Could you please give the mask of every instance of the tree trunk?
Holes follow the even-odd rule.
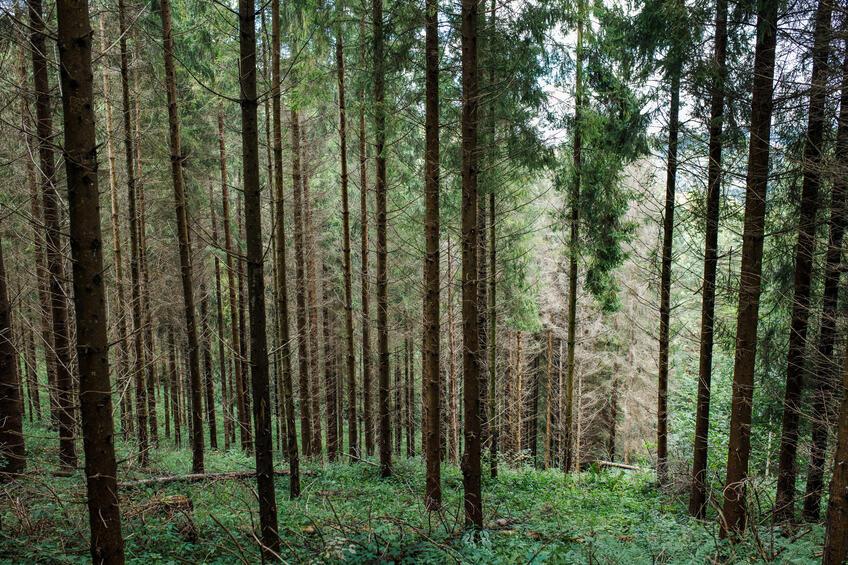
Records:
[[[337,455],[338,447],[336,399],[336,378],[337,380],[335,357],[337,353],[333,345],[331,330],[330,315],[329,270],[325,261],[322,266],[323,339],[324,361],[324,375],[325,401],[327,436],[327,449],[329,462],[335,462]]]
[[[359,136],[360,192],[361,252],[361,291],[362,313],[361,329],[362,333],[362,372],[363,422],[366,452],[369,456],[374,454],[374,429],[371,396],[372,392],[371,379],[370,294],[368,239],[367,170],[367,157],[365,119],[365,109],[366,101],[364,87],[360,91]],[[364,39],[360,43],[360,68],[366,69],[365,54],[366,43]],[[360,24],[360,37],[365,38],[365,9]],[[355,408],[353,408],[353,427],[350,431],[351,438],[355,437],[356,427]],[[351,406],[355,406],[355,402],[351,402]],[[351,447],[351,453],[356,452]],[[351,389],[351,393],[356,392]]]
[[[11,306],[7,286],[7,275],[4,267],[2,251],[2,242],[0,242],[0,414],[4,414],[0,421],[0,453],[3,457],[3,464],[0,468],[0,473],[22,474],[26,466],[26,454],[22,427],[23,423],[23,404],[21,400],[18,379],[15,347],[13,341]]]
[[[696,414],[693,464],[689,506],[690,515],[703,520],[706,510],[706,467],[707,463],[714,321],[717,256],[717,244],[719,225],[719,212],[721,192],[721,163],[724,104],[724,83],[727,74],[726,57],[728,0],[717,0],[714,49],[715,76],[712,83],[708,172],[706,203],[706,224],[700,346],[698,392]]]
[[[488,312],[489,333],[488,337],[489,373],[489,382],[488,386],[489,402],[488,408],[490,443],[490,474],[492,478],[497,478],[498,445],[500,430],[497,409],[497,399],[496,395],[497,385],[497,359],[496,350],[497,338],[496,281],[496,261],[495,190],[489,190],[489,258],[490,266],[489,273]],[[495,0],[492,0],[493,16]]]
[[[479,96],[478,85],[478,49],[477,45],[478,7],[476,0],[463,0],[461,12],[462,26],[462,205],[461,209],[462,257],[463,374],[464,386],[464,430],[465,450],[462,463],[466,525],[475,528],[482,528],[481,464],[479,373],[479,340],[477,304],[477,254],[478,250],[477,235],[477,137]]]
[[[276,216],[276,262],[278,274],[278,302],[277,307],[280,317],[282,376],[283,396],[285,405],[286,423],[286,449],[289,463],[290,477],[290,498],[297,498],[300,493],[300,481],[298,451],[295,423],[291,361],[286,263],[285,219],[283,185],[280,83],[280,29],[279,0],[272,0],[272,90],[274,181]]]
[[[448,441],[448,451],[450,462],[454,464],[459,464],[459,409],[458,404],[459,380],[457,375],[455,345],[456,341],[455,334],[455,323],[453,289],[454,273],[452,257],[452,241],[448,233],[447,242],[447,324],[448,328],[447,332],[448,348],[447,356],[448,388],[446,401],[441,403],[447,404],[448,419],[447,423]],[[438,418],[441,423],[442,417],[439,413]]]
[[[230,437],[232,421],[229,411],[229,397],[227,383],[226,357],[224,339],[223,300],[221,294],[221,276],[220,261],[216,253],[214,260],[215,269],[216,307],[218,340],[218,361],[221,385],[222,403],[222,413],[224,433],[224,451],[230,451]],[[210,201],[213,249],[219,249],[217,225],[212,187],[210,184]]]
[[[349,394],[350,399],[355,398],[356,392],[355,365],[352,294],[352,273],[350,227],[350,213],[348,197],[347,136],[344,56],[343,45],[342,14],[340,11],[336,39],[336,64],[339,106],[340,176],[340,183],[342,210],[343,254],[345,314],[345,364]],[[358,457],[356,446],[355,403],[350,401],[349,426],[353,427],[349,435],[350,453],[354,456]],[[328,444],[330,443],[329,430],[328,431]]]
[[[214,388],[212,374],[212,362],[210,328],[208,322],[208,295],[206,291],[205,283],[201,283],[200,287],[201,301],[201,335],[203,354],[204,376],[204,383],[206,406],[206,413],[209,430],[210,447],[217,450],[217,430],[215,414]]]
[[[300,412],[302,453],[307,456],[312,455],[312,426],[309,363],[307,347],[307,321],[305,287],[303,231],[302,213],[303,209],[302,193],[300,133],[299,114],[297,110],[291,110],[292,169],[294,197],[294,221],[295,225],[294,236],[295,241],[296,287],[296,330],[298,349]]]
[[[581,182],[582,136],[581,125],[583,91],[583,48],[582,44],[583,28],[583,2],[578,0],[578,11],[576,58],[577,63],[575,93],[576,91],[573,150],[574,180],[570,197],[571,207],[569,250],[569,286],[567,336],[567,345],[565,411],[563,441],[564,447],[563,470],[566,474],[571,471],[573,462],[573,444],[572,435],[573,421],[574,375],[576,336],[577,280],[578,273],[579,205]]]
[[[108,359],[107,317],[104,285],[99,195],[98,189],[91,52],[92,31],[90,26],[87,0],[75,2],[59,2],[57,11],[59,53],[65,138],[65,160],[67,177],[71,248],[73,260],[73,281],[77,327],[77,353],[80,374],[79,393],[83,432],[92,562],[96,564],[123,564],[124,556],[116,478],[117,470],[113,442],[113,421]],[[5,289],[0,288],[0,301],[5,295]]]
[[[181,419],[179,405],[179,386],[178,371],[176,355],[176,347],[173,326],[169,325],[168,329],[169,351],[169,373],[170,385],[172,420],[175,445],[180,448],[181,442]]]
[[[316,264],[317,247],[315,241],[312,219],[313,211],[309,186],[309,172],[304,159],[302,163],[303,199],[305,209],[304,226],[304,242],[306,266],[308,328],[310,371],[312,430],[312,455],[321,460],[323,455],[322,440],[321,405],[321,388],[319,359],[321,355],[319,345],[319,327],[316,283],[317,279]],[[305,156],[307,147],[306,138],[306,127],[301,127],[302,142],[301,149]]]
[[[246,305],[247,293],[245,286],[247,279],[245,256],[239,249],[238,259],[236,264],[238,279],[238,308],[240,343],[241,372],[238,376],[241,388],[245,392],[240,399],[243,403],[243,410],[240,414],[244,431],[243,442],[243,448],[246,453],[251,454],[253,449],[253,440],[251,432],[251,404],[249,390],[248,376],[250,363],[248,356],[248,329],[246,319],[248,306]],[[237,200],[237,227],[241,241],[246,241],[245,225],[242,207],[243,193]],[[241,176],[240,170],[239,180]]]
[[[552,329],[548,328],[547,350],[546,397],[545,452],[545,469],[550,469],[552,457],[551,451],[552,443],[552,408],[551,404],[552,398],[552,384],[551,379],[552,357]]]
[[[616,443],[616,430],[618,415],[618,397],[620,382],[619,378],[614,376],[611,398],[610,396],[608,439],[608,447],[607,452],[609,461],[615,461]]]
[[[840,387],[842,395],[837,434],[838,438],[836,451],[834,457],[834,468],[830,488],[830,495],[826,521],[826,529],[822,565],[842,565],[848,558],[848,358],[843,369],[842,383]],[[842,103],[846,102],[845,88],[843,89]],[[843,77],[843,87],[845,82]]]
[[[750,453],[750,436],[759,303],[761,288],[762,256],[764,233],[764,222],[769,163],[769,150],[776,37],[777,0],[758,0],[757,15],[757,41],[755,53],[753,92],[751,114],[751,128],[745,206],[737,328],[728,458],[721,535],[725,538],[730,532],[739,536],[745,529],[747,500],[746,495],[748,461]]]
[[[70,344],[67,306],[63,284],[65,274],[60,221],[59,196],[55,186],[55,167],[53,144],[52,120],[46,55],[45,24],[42,18],[42,0],[28,0],[31,50],[32,55],[33,79],[36,101],[36,118],[43,201],[44,224],[46,233],[46,256],[49,275],[49,291],[53,330],[53,343],[56,359],[54,387],[56,391],[59,437],[59,465],[66,471],[76,467],[77,461],[74,440],[74,427]]]
[[[193,473],[202,473],[204,468],[204,449],[202,433],[202,418],[199,352],[194,305],[188,224],[188,214],[183,181],[182,158],[173,50],[170,9],[170,0],[162,0],[161,13],[169,124],[169,140],[171,167],[177,223],[186,333],[188,342],[188,353],[191,401],[192,405],[192,447],[193,451],[192,468]]]
[[[265,296],[261,202],[259,166],[256,72],[255,9],[253,0],[239,0],[240,80],[245,212],[250,331],[250,361],[252,385],[256,472],[263,560],[277,561],[280,543],[277,527],[277,512],[274,483],[272,429],[266,330]]]
[[[391,428],[389,355],[388,344],[388,302],[387,291],[388,287],[387,246],[387,201],[385,143],[386,138],[385,123],[384,77],[383,0],[373,0],[374,97],[375,109],[375,144],[376,158],[375,182],[377,233],[377,271],[376,275],[378,354],[378,373],[379,393],[378,406],[380,430],[379,441],[381,476],[386,477],[391,476]]]

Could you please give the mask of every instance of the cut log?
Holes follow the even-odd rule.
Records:
[[[119,489],[130,489],[151,486],[159,486],[175,482],[197,482],[217,480],[250,479],[255,478],[256,474],[253,470],[243,472],[198,473],[172,476],[160,477],[122,482],[118,484]],[[289,470],[274,470],[274,476],[289,476]],[[310,471],[301,471],[301,475],[308,475],[314,473]]]
[[[631,465],[614,462],[609,461],[595,460],[588,465],[595,464],[601,467],[612,467],[624,469],[629,470],[641,470],[639,467]]]

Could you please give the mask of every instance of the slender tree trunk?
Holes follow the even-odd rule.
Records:
[[[818,345],[813,354],[814,375],[812,441],[803,512],[804,520],[818,522],[824,479],[824,471],[834,393],[839,390],[840,372],[833,359],[834,344],[837,333],[839,288],[841,272],[842,242],[845,229],[845,201],[848,184],[844,172],[840,171],[835,178],[831,202],[831,213],[829,239],[826,253],[825,276],[821,323]],[[821,163],[821,144],[824,121],[824,101],[827,89],[827,59],[829,50],[831,5],[823,1],[818,9],[827,13],[822,17],[823,37],[818,37],[818,21],[816,39],[823,43],[817,53],[821,72],[817,75],[818,67],[814,65],[806,150],[812,153],[803,161],[810,170],[805,170],[804,185],[806,190],[808,177],[813,185],[809,202],[805,200],[806,193],[802,194],[796,270],[806,268],[808,272],[805,281],[807,293],[802,323],[805,333],[808,314],[810,274],[816,233],[815,211],[819,180],[818,174]],[[848,154],[848,82],[843,74],[839,125],[837,135],[837,163],[843,163]],[[794,505],[795,468],[791,467],[792,475],[785,480],[794,489],[784,497],[786,502]],[[798,307],[799,275],[796,271],[796,295],[793,307]],[[800,375],[804,368],[802,358],[797,369]],[[797,422],[794,434],[795,443],[791,447],[797,447]],[[848,70],[848,57],[842,67],[843,73]],[[793,449],[791,463],[795,462],[795,453]]]
[[[306,289],[307,293],[308,333],[310,358],[310,374],[312,429],[312,455],[320,460],[323,456],[322,439],[321,406],[321,388],[319,359],[321,355],[319,345],[319,334],[320,328],[317,303],[318,299],[316,283],[317,279],[316,264],[317,247],[315,241],[312,219],[313,211],[309,187],[309,176],[307,168],[304,163],[304,158],[302,179],[303,183],[303,195],[305,211],[304,224],[304,239],[307,285]],[[301,149],[306,155],[306,127],[301,127],[302,140]]]
[[[169,372],[171,400],[172,420],[175,445],[180,448],[181,442],[181,417],[179,397],[179,380],[178,375],[179,371],[176,356],[176,347],[173,326],[169,325],[168,329],[169,349]]]
[[[27,375],[27,385],[30,404],[33,410],[30,411],[30,421],[33,422],[33,416],[35,416],[35,421],[41,422],[42,417],[41,413],[40,396],[35,348],[35,339],[33,333],[32,327],[28,326],[26,332],[26,353]]]
[[[13,338],[11,307],[7,286],[7,274],[4,267],[2,251],[2,242],[0,242],[0,412],[3,416],[0,420],[0,453],[4,457],[0,473],[18,474],[24,472],[26,465],[26,454],[23,433],[23,408],[18,381],[16,354]]]
[[[45,24],[42,18],[42,0],[28,0],[29,10],[30,38],[36,106],[36,120],[39,151],[44,220],[46,235],[46,256],[49,275],[49,292],[53,331],[53,343],[56,359],[54,386],[56,391],[59,437],[59,464],[66,471],[76,467],[77,461],[74,440],[74,427],[70,344],[67,306],[63,284],[65,274],[60,222],[59,197],[55,184],[55,165],[53,149],[52,119],[46,55]]]
[[[238,258],[236,265],[238,277],[238,315],[239,319],[240,343],[241,372],[238,376],[240,380],[241,388],[244,393],[241,398],[243,409],[240,416],[245,433],[243,437],[243,448],[246,453],[251,454],[253,449],[253,440],[251,432],[251,404],[248,377],[250,363],[248,357],[248,329],[246,319],[248,307],[246,303],[247,299],[247,292],[245,286],[247,278],[245,255],[239,251]],[[237,227],[241,241],[246,241],[245,224],[242,207],[243,194],[237,200]]]
[[[777,0],[758,0],[757,13],[757,41],[755,53],[750,142],[749,152],[739,298],[728,460],[721,532],[722,536],[742,533],[745,527],[747,500],[746,495],[748,463],[750,452],[750,436],[759,303],[761,288],[762,256],[764,233],[764,222],[769,160],[769,148],[776,38]]]
[[[724,83],[727,74],[726,57],[728,0],[717,0],[714,47],[715,76],[712,83],[708,173],[706,203],[706,224],[699,366],[698,396],[696,412],[694,451],[689,506],[690,515],[703,520],[706,510],[706,468],[707,464],[713,342],[719,213],[721,190],[721,169],[722,135],[724,108]]]
[[[848,358],[843,369],[842,382],[839,386],[842,396],[838,422],[837,441],[837,446],[834,458],[834,468],[830,488],[830,495],[826,520],[826,529],[822,565],[841,565],[848,559]],[[846,102],[845,89],[843,88],[842,103]],[[845,83],[843,78],[843,87]]]
[[[303,207],[302,195],[300,119],[298,111],[292,109],[291,117],[292,167],[294,198],[294,221],[295,225],[294,236],[295,241],[296,287],[296,331],[298,347],[298,351],[301,435],[302,451],[304,455],[312,455],[312,425],[309,363],[307,347],[307,321],[305,287],[303,231],[302,211]]]
[[[92,36],[87,0],[72,2],[59,2],[57,7],[59,52],[65,137],[65,160],[67,177],[74,292],[77,326],[77,352],[80,374],[79,396],[82,419],[92,562],[96,564],[123,564],[124,558],[116,478],[117,468],[114,451],[111,388],[109,376],[106,304],[104,287],[99,195],[98,189],[91,53]],[[7,293],[0,287],[0,300]]]
[[[477,529],[482,528],[480,405],[479,386],[480,358],[477,304],[477,253],[478,249],[477,238],[477,139],[479,94],[478,87],[478,48],[477,44],[478,6],[476,0],[463,0],[461,9],[462,51],[462,216],[461,222],[462,242],[462,306],[463,328],[464,430],[465,450],[462,463],[464,491],[465,521],[467,526]]]
[[[371,397],[372,391],[371,376],[370,293],[368,234],[367,175],[367,154],[365,120],[365,109],[366,101],[364,87],[360,90],[359,135],[360,195],[361,251],[361,287],[362,319],[361,323],[362,337],[362,372],[363,422],[366,452],[369,456],[374,454],[374,429]],[[365,49],[366,43],[363,39],[360,46],[360,68],[365,69]],[[360,24],[360,37],[365,37],[365,7]],[[355,425],[350,432],[354,438],[356,429]],[[354,422],[356,421],[354,408]]]
[[[552,357],[552,329],[548,328],[547,351],[546,396],[545,453],[545,469],[550,469],[552,457],[551,451],[552,443],[552,408],[551,404],[552,398],[552,384],[551,379]]]
[[[377,223],[377,271],[376,276],[378,349],[379,415],[380,428],[379,443],[381,476],[386,477],[391,476],[391,431],[389,353],[388,348],[388,304],[387,291],[388,287],[387,244],[387,201],[385,143],[386,136],[385,123],[384,76],[383,0],[373,0],[373,23],[375,130],[376,171],[375,178],[376,209]]]
[[[427,440],[424,445],[426,466],[425,493],[425,507],[431,511],[441,509],[440,461],[437,450],[439,443],[440,401],[439,394],[440,346],[439,211],[440,157],[439,134],[439,56],[438,33],[438,0],[425,0],[425,77],[425,237],[423,325],[423,363],[422,376],[424,389],[422,427],[426,430]],[[455,383],[455,378],[452,373],[450,382]],[[450,417],[453,424],[454,413]],[[454,395],[449,401],[454,402]]]
[[[201,337],[203,353],[204,377],[204,383],[206,406],[206,413],[209,430],[210,447],[217,450],[217,430],[215,414],[214,386],[212,375],[212,365],[211,342],[210,330],[208,322],[208,295],[206,291],[205,283],[201,283],[200,287],[201,303]]]
[[[202,474],[204,466],[204,449],[202,433],[202,418],[199,352],[194,305],[188,224],[188,214],[183,181],[182,162],[182,153],[180,143],[180,131],[177,101],[176,80],[174,64],[170,9],[170,0],[161,0],[161,13],[169,123],[169,143],[175,208],[177,219],[181,273],[188,352],[190,387],[192,410],[191,426],[193,455],[192,472]]]
[[[297,498],[300,493],[298,449],[295,424],[291,362],[286,261],[285,220],[283,185],[280,83],[280,27],[279,0],[272,0],[272,91],[274,178],[276,217],[276,262],[278,274],[278,308],[280,319],[282,374],[283,397],[285,405],[286,423],[286,444],[290,475],[290,498]]]
[[[578,15],[576,57],[577,63],[575,93],[576,91],[574,136],[573,145],[573,158],[574,178],[570,197],[571,207],[569,250],[569,286],[567,336],[567,344],[565,409],[563,443],[564,447],[563,470],[566,474],[571,471],[573,462],[573,438],[572,440],[576,333],[577,293],[579,225],[579,207],[582,166],[582,130],[583,76],[583,2],[578,0]]]
[[[449,234],[447,240],[447,308],[448,312],[447,319],[448,329],[447,333],[448,347],[448,392],[446,400],[448,416],[448,450],[451,464],[459,464],[459,438],[458,377],[456,368],[455,339],[455,327],[453,288],[454,274],[452,262],[452,242]],[[438,419],[441,423],[441,413]]]
[[[610,409],[608,439],[608,447],[607,454],[609,461],[615,461],[616,443],[616,430],[618,415],[618,400],[620,381],[616,375],[613,380],[612,392],[611,394],[609,411]]]
[[[498,445],[500,429],[497,408],[497,357],[496,352],[497,338],[496,283],[496,248],[495,207],[495,190],[489,190],[489,259],[490,265],[489,274],[488,311],[489,333],[488,337],[489,373],[489,382],[488,389],[489,399],[488,408],[490,443],[490,474],[492,478],[497,478]],[[492,12],[494,17],[494,6],[495,0],[492,0]]]
[[[263,270],[263,245],[259,161],[256,74],[255,6],[253,0],[239,0],[240,78],[245,214],[250,330],[250,360],[253,402],[256,472],[263,560],[277,561],[280,548],[280,542],[277,527],[277,512],[274,483],[272,429],[266,330],[265,289]]]
[[[229,411],[229,399],[227,383],[226,359],[224,337],[223,300],[221,293],[221,263],[216,254],[214,261],[215,265],[215,280],[217,325],[218,361],[221,385],[222,403],[222,413],[224,432],[224,451],[230,451],[230,429],[232,425],[232,420]],[[210,186],[210,202],[213,245],[213,249],[219,249],[217,225],[212,187]]]
[[[342,221],[345,316],[345,363],[348,389],[350,398],[354,398],[356,393],[354,340],[353,327],[351,243],[350,238],[350,215],[348,193],[347,136],[344,59],[342,21],[343,13],[340,9],[335,48],[339,107],[340,177],[340,184],[342,208]],[[351,401],[350,405],[349,424],[353,430],[349,435],[350,455],[358,457],[356,446],[355,403]],[[328,428],[328,450],[330,441]]]
[[[334,349],[331,331],[330,312],[329,270],[325,262],[322,266],[323,337],[325,388],[325,401],[327,436],[327,449],[329,462],[334,462],[337,456],[338,446],[336,400],[336,378],[337,380],[335,357],[336,353]]]
[[[668,397],[668,365],[669,365],[671,277],[674,220],[679,122],[679,106],[681,61],[675,57],[668,72],[670,76],[670,101],[668,135],[666,192],[665,209],[663,217],[663,233],[661,266],[658,383],[657,424],[657,479],[660,486],[668,484],[668,457],[667,453],[668,421],[667,403]]]

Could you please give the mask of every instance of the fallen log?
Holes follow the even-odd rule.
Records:
[[[612,467],[630,470],[641,470],[639,467],[631,465],[620,463],[608,461],[598,460],[594,460],[590,464],[596,464],[601,467]]]
[[[218,480],[250,479],[255,478],[256,474],[254,471],[234,472],[199,473],[152,478],[128,481],[118,483],[118,489],[131,489],[152,486],[159,486],[176,482],[198,482]],[[290,474],[288,470],[274,470],[274,476],[287,476]],[[300,475],[312,475],[313,471],[300,470]]]

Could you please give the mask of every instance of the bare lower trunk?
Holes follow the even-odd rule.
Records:
[[[766,196],[769,162],[769,150],[776,37],[777,0],[758,0],[757,15],[757,43],[755,53],[750,142],[749,152],[739,298],[728,460],[721,531],[722,537],[732,533],[739,536],[745,529],[747,502],[746,494],[750,439],[759,303],[761,287],[762,257]]]
[[[839,386],[842,396],[838,421],[837,446],[834,458],[834,466],[830,489],[830,495],[826,521],[826,531],[822,561],[822,565],[841,565],[848,559],[848,359],[843,370],[842,381]],[[843,95],[843,102],[847,101]]]
[[[362,314],[361,328],[362,334],[362,388],[363,408],[362,413],[365,441],[365,451],[369,456],[374,454],[374,433],[372,403],[371,363],[370,312],[370,293],[368,237],[367,172],[367,158],[365,120],[365,92],[363,87],[360,91],[359,136],[360,193],[361,251],[361,292]],[[365,69],[365,54],[366,42],[361,40],[360,61],[360,67]],[[365,37],[365,9],[360,24],[360,37]],[[351,438],[355,437],[356,425],[356,416],[354,408],[352,421],[354,422],[351,432]],[[351,454],[356,451],[351,447]],[[355,406],[355,402],[351,402],[351,406]]]
[[[4,267],[2,249],[2,242],[0,242],[0,414],[4,414],[0,421],[0,454],[4,458],[0,473],[22,473],[26,466],[26,454],[22,427],[23,423],[23,405],[21,400],[18,379],[15,345],[13,341],[11,306],[7,286],[7,274]]]
[[[98,565],[116,565],[124,562],[119,505],[116,480],[117,468],[114,451],[111,388],[109,374],[107,324],[102,252],[103,244],[100,225],[100,208],[97,178],[96,143],[93,95],[93,75],[91,65],[91,32],[87,1],[73,3],[63,2],[58,4],[58,36],[65,138],[65,159],[67,178],[74,293],[77,325],[77,355],[80,373],[79,396],[81,409],[92,562]],[[5,289],[0,289],[0,297],[5,294]]]

